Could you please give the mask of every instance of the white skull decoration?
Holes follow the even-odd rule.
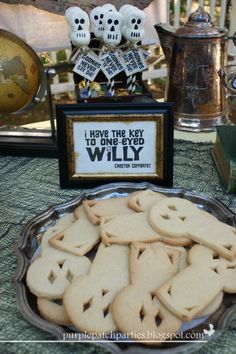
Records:
[[[94,33],[95,37],[103,39],[104,25],[104,16],[106,12],[116,11],[116,9],[114,5],[110,4],[104,4],[103,6],[99,6],[90,11],[90,19],[92,26],[92,30]]]
[[[103,20],[104,22],[104,16],[106,11],[103,7],[99,6],[97,7],[95,7],[90,13],[90,19],[92,26],[92,30],[94,33],[95,37],[100,38],[104,37],[103,36],[104,26]]]
[[[118,45],[121,41],[122,37],[121,31],[122,21],[122,15],[117,11],[107,11],[104,17],[104,26],[103,39],[104,43],[110,46],[114,46]]]
[[[80,8],[78,7],[71,7],[67,9],[65,13],[65,17],[69,27],[68,32],[69,37],[73,45],[80,47],[86,46],[89,44],[90,40],[90,33],[89,29],[90,23],[87,13]]]
[[[127,12],[124,17],[125,20],[124,35],[126,39],[133,43],[136,43],[140,41],[144,38],[145,32],[144,27],[145,17],[145,13],[137,8],[130,8]]]
[[[126,4],[122,6],[121,7],[119,10],[120,14],[121,13],[123,20],[123,24],[121,30],[123,36],[125,36],[126,24],[126,16],[128,12],[129,11],[133,9],[138,9],[138,8],[128,4]]]

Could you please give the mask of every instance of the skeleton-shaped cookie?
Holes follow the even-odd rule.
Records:
[[[128,247],[115,245],[115,246],[106,247],[103,243],[101,243],[97,252],[90,271],[88,275],[77,279],[68,288],[63,299],[66,310],[74,326],[79,329],[93,333],[106,333],[117,329],[117,327],[113,320],[111,309],[111,303],[117,292],[121,289],[129,284],[129,274],[128,269],[129,251]]]
[[[183,323],[160,303],[156,297],[152,295],[144,288],[140,285],[131,285],[122,289],[115,298],[112,303],[112,311],[113,317],[118,326],[118,329],[125,333],[129,337],[139,341],[139,340],[153,342],[163,340],[170,338],[170,332],[173,337],[175,332],[176,334]],[[143,337],[139,337],[141,333]],[[150,337],[150,332],[153,335]]]
[[[144,32],[145,13],[137,8],[129,8],[128,9],[124,16],[124,27],[123,34],[126,39],[135,44],[136,43],[140,41],[144,38],[145,30]]]
[[[68,24],[68,34],[72,44],[78,47],[83,47],[88,45],[90,41],[90,33],[89,29],[90,23],[87,13],[80,8],[78,7],[71,7],[66,10],[65,15],[66,20]]]
[[[211,250],[201,245],[196,245],[190,250],[189,257],[189,261],[191,264],[180,272],[167,282],[160,288],[156,292],[157,297],[176,315],[181,319],[189,321],[198,316],[218,295],[222,290],[229,293],[236,293],[236,285],[235,281],[236,275],[236,259],[229,261],[219,256]]]
[[[103,40],[105,44],[111,47],[117,46],[120,42],[122,37],[121,31],[122,21],[122,17],[120,13],[116,11],[109,11],[105,13],[104,20],[104,25]]]
[[[113,317],[120,330],[126,333],[132,338],[139,339],[135,334],[142,333],[142,340],[150,340],[153,338],[159,338],[160,333],[167,334],[160,339],[167,340],[169,332],[176,333],[181,326],[182,322],[160,303],[154,294],[156,288],[160,286],[177,273],[179,262],[179,250],[174,250],[157,243],[150,244],[140,243],[134,243],[131,245],[130,260],[130,279],[131,285],[122,289],[117,295],[113,301],[112,306]],[[148,333],[155,333],[155,335],[150,339]]]
[[[195,245],[189,252],[188,259],[189,263],[194,264],[203,264],[215,271],[221,278],[224,285],[224,290],[229,293],[236,293],[236,281],[235,283],[236,275],[236,257],[231,261],[219,256],[216,252],[202,245]]]
[[[213,216],[209,216],[209,214],[198,209],[194,204],[187,200],[175,197],[173,198],[165,198],[150,208],[149,219],[151,225],[156,231],[170,239],[184,237],[197,243],[203,244],[220,254],[221,256],[231,260],[236,256],[236,228],[219,221]]]
[[[70,317],[74,326],[80,330],[92,333],[108,333],[117,329],[116,325],[113,320],[111,311],[110,309],[112,301],[116,293],[116,290],[103,285],[102,281],[95,277],[90,275],[86,276],[80,277],[75,280],[67,290],[64,296],[63,301],[66,311]]]

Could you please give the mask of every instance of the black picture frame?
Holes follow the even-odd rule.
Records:
[[[173,103],[160,103],[153,100],[153,102],[141,103],[129,103],[125,102],[113,103],[62,104],[56,105],[57,131],[57,136],[60,182],[60,188],[91,188],[105,183],[129,181],[130,182],[147,181],[162,186],[173,187]]]
[[[41,136],[34,136],[34,131],[32,134],[28,133],[27,135],[21,134],[21,136],[14,136],[10,130],[5,136],[0,136],[0,156],[15,156],[38,157],[45,157],[54,158],[58,157],[56,139],[52,136],[48,135],[52,133],[49,131],[45,132],[40,132]]]

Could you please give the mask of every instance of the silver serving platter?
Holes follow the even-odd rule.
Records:
[[[236,215],[219,200],[197,193],[182,189],[162,188],[156,186],[145,182],[141,183],[130,183],[114,183],[101,186],[81,192],[79,196],[63,204],[52,206],[42,213],[38,215],[26,224],[22,232],[16,248],[17,258],[17,270],[15,280],[18,307],[23,317],[35,326],[51,334],[58,340],[63,340],[65,333],[75,333],[72,328],[59,326],[44,319],[38,314],[36,303],[36,297],[28,290],[25,280],[28,267],[40,244],[43,234],[48,228],[56,223],[64,214],[73,212],[76,207],[81,204],[83,199],[104,199],[121,196],[126,196],[135,191],[146,189],[150,189],[166,195],[170,197],[179,197],[189,200],[195,204],[201,209],[210,213],[219,219],[219,220],[235,227],[236,225]],[[165,342],[158,346],[149,346],[134,342],[113,342],[108,340],[93,344],[106,348],[106,349],[113,353],[143,354],[162,353],[191,353],[199,348],[203,344],[200,342]],[[209,323],[214,324],[215,334],[206,340],[210,340],[219,336],[222,330],[228,327],[232,317],[236,315],[236,296],[231,294],[225,294],[224,299],[219,309],[204,322],[199,324],[187,332],[193,332],[200,331],[207,327]]]

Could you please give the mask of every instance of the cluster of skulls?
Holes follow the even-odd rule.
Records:
[[[121,42],[122,36],[132,43],[136,43],[140,41],[144,38],[144,27],[145,15],[143,11],[131,5],[123,5],[118,12],[113,4],[104,4],[106,5],[95,7],[90,13],[90,19],[87,13],[78,7],[71,7],[66,10],[65,16],[69,29],[69,37],[74,46],[81,47],[86,47],[90,42],[90,23],[91,25],[91,30],[97,38],[101,39],[107,45],[112,47],[117,45]]]

